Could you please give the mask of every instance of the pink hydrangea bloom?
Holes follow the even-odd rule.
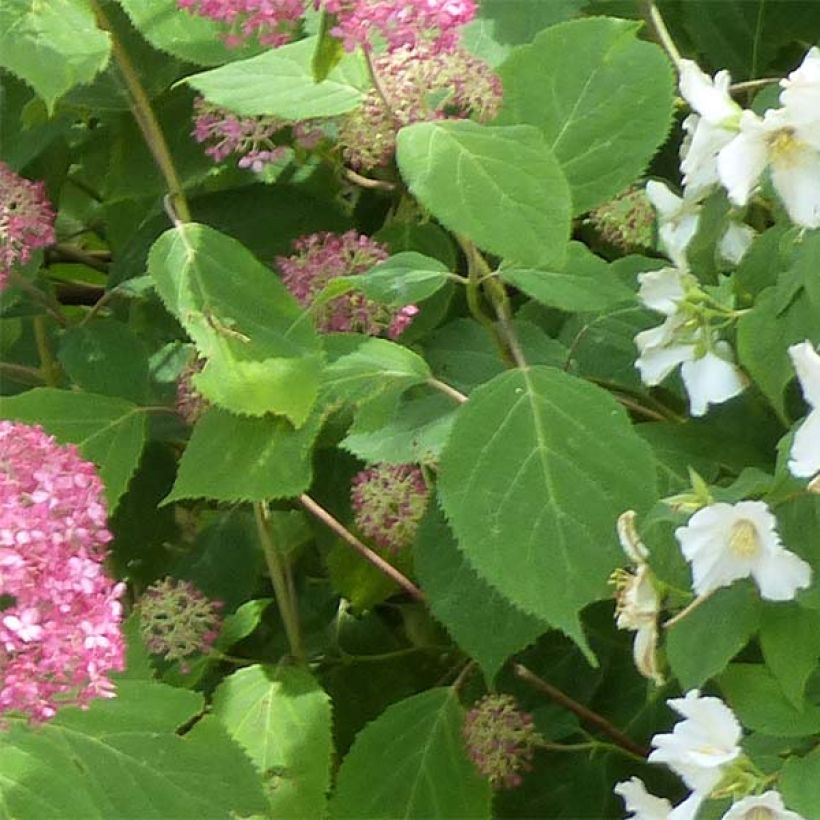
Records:
[[[102,566],[110,536],[103,487],[93,464],[82,459],[74,445],[61,446],[38,426],[0,420],[0,596],[11,604],[0,611],[0,713],[21,712],[36,720],[50,719],[62,705],[85,705],[94,697],[114,697],[114,688],[108,673],[124,669],[124,648],[120,628],[122,609],[119,599],[125,586],[110,579]]]
[[[324,9],[336,15],[337,25],[332,31],[333,35],[343,40],[346,49],[352,50],[360,45],[369,46],[371,36],[375,31],[386,41],[389,50],[408,46],[412,47],[420,43],[430,43],[437,51],[453,49],[458,42],[458,28],[470,22],[476,14],[476,0],[324,0]]]
[[[295,254],[289,257],[277,257],[276,262],[285,285],[298,302],[305,307],[311,307],[316,297],[331,280],[338,277],[362,274],[389,256],[386,247],[368,237],[351,230],[341,235],[325,232],[304,236],[294,242]],[[412,305],[396,309],[380,304],[355,291],[340,296],[314,309],[317,329],[323,332],[358,332],[370,335],[386,334],[391,338],[396,338],[404,331],[418,312],[418,308]]]
[[[213,20],[228,24],[230,30],[225,36],[226,43],[231,46],[241,45],[244,41],[255,36],[261,44],[277,47],[291,41],[298,29],[304,14],[306,0],[178,0],[179,7]]]
[[[366,169],[385,165],[394,156],[396,135],[399,128],[421,121],[472,117],[484,123],[497,115],[502,99],[502,86],[499,78],[486,63],[462,49],[440,52],[427,45],[414,48],[400,48],[374,58],[374,67],[390,109],[386,108],[382,95],[373,88],[365,96],[361,105],[344,117],[340,125],[339,138],[345,160],[355,168]]]
[[[4,290],[11,269],[28,262],[34,249],[50,245],[56,242],[54,228],[55,214],[47,197],[44,183],[30,181],[17,174],[0,161],[0,291]]]
[[[427,505],[429,492],[420,468],[412,464],[396,465],[380,464],[356,474],[352,481],[351,500],[357,527],[380,547],[395,552],[412,544]]]

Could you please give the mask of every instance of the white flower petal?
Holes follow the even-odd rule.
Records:
[[[669,219],[678,213],[684,200],[675,194],[664,182],[656,180],[650,180],[646,182],[645,190],[648,198],[655,209],[661,218]]]
[[[640,539],[635,522],[636,514],[634,510],[627,510],[619,516],[616,525],[619,541],[624,552],[633,564],[640,565],[645,563],[649,556],[649,551]]]
[[[661,269],[638,274],[639,290],[638,296],[646,307],[669,316],[677,312],[678,307],[685,297],[685,275],[676,267],[666,267]]]
[[[722,258],[734,265],[738,265],[758,233],[747,224],[731,221],[728,226],[718,246],[718,250]]]
[[[769,130],[760,118],[749,110],[743,112],[741,119],[741,132],[719,151],[717,158],[717,168],[720,181],[726,189],[730,199],[735,205],[742,206],[746,204],[752,191],[755,187],[768,162],[768,153],[767,138]]]
[[[815,46],[808,51],[801,66],[780,83],[784,90],[780,96],[781,103],[784,107],[799,139],[820,151],[820,49]]]
[[[694,792],[674,809],[669,816],[669,820],[694,820],[705,798],[702,793]]]
[[[782,548],[764,553],[757,565],[752,568],[752,575],[758,585],[762,598],[774,601],[785,601],[792,600],[796,597],[799,590],[808,588],[811,584],[812,572],[810,565],[801,558],[792,552]]]
[[[791,473],[798,478],[810,478],[820,472],[820,408],[811,412],[797,430],[793,439],[788,466]]]
[[[801,815],[786,808],[778,791],[770,790],[760,795],[746,797],[736,803],[723,815],[722,820],[759,820],[759,818],[767,818],[767,820],[806,820]]]
[[[742,109],[732,99],[729,93],[731,78],[728,72],[722,70],[716,74],[713,80],[691,60],[683,59],[678,64],[680,75],[679,86],[681,94],[693,109],[707,122],[713,125],[722,125],[731,124],[739,118]]]
[[[774,187],[783,202],[790,217],[795,224],[809,228],[820,228],[820,151],[804,143],[800,143],[795,140],[793,147],[786,150],[782,156],[775,151],[772,155],[771,177]]]
[[[703,356],[692,361],[684,362],[681,373],[690,401],[690,413],[694,416],[701,416],[705,414],[709,405],[721,403],[741,393],[747,385],[747,381],[740,370],[731,362],[711,350]],[[716,352],[724,354],[731,352],[727,344],[719,342],[715,346]]]
[[[820,407],[820,356],[810,341],[806,341],[790,346],[788,352],[794,366],[806,402],[814,408]]]
[[[712,125],[693,113],[683,121],[683,126],[687,134],[681,146],[681,162],[680,166],[687,197],[694,199],[700,199],[714,186],[719,182],[717,159],[719,152],[735,138],[736,131]]]
[[[669,800],[657,797],[648,793],[643,782],[638,777],[633,777],[628,781],[624,781],[617,784],[614,789],[615,794],[619,795],[623,799],[628,816],[628,820],[669,820],[672,806]]]

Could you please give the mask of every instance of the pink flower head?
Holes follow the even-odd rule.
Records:
[[[463,729],[463,735],[469,756],[480,773],[496,788],[515,788],[523,782],[520,772],[530,770],[533,751],[539,739],[538,733],[534,727],[532,716],[518,710],[514,697],[504,694],[492,694],[484,697],[467,713]]]
[[[287,152],[286,146],[275,144],[273,137],[288,125],[287,121],[274,117],[241,117],[225,109],[212,105],[199,96],[194,103],[194,128],[192,134],[198,143],[209,143],[204,152],[216,162],[221,162],[232,154],[241,155],[237,166],[258,172],[262,171],[266,165],[280,160]]]
[[[201,358],[193,358],[182,370],[177,382],[177,392],[176,409],[179,416],[190,426],[194,425],[209,406],[208,400],[196,390],[192,381],[193,377],[204,368],[206,360]]]
[[[458,42],[458,28],[473,20],[476,10],[475,0],[324,0],[324,6],[327,11],[336,15],[337,25],[330,33],[343,40],[346,50],[354,50],[358,45],[369,46],[371,34],[376,31],[386,42],[389,50],[428,42],[437,51],[451,50]]]
[[[390,108],[386,108],[382,95],[375,88],[369,91],[358,108],[346,115],[341,122],[339,137],[345,161],[357,168],[368,169],[388,163],[395,153],[396,132],[402,127],[421,121],[475,117],[478,121],[485,122],[497,115],[502,99],[501,81],[487,64],[463,49],[441,52],[428,45],[421,45],[415,48],[403,47],[374,58],[374,68]]]
[[[107,528],[107,512],[101,483],[94,465],[82,459],[74,445],[60,445],[38,426],[0,420],[0,597],[13,603],[0,612],[0,713],[20,712],[36,720],[50,719],[62,705],[86,706],[93,697],[114,697],[113,686],[107,674],[124,669],[124,647],[120,628],[122,609],[119,599],[125,587],[109,578],[102,566],[111,536]]]
[[[149,586],[140,598],[138,606],[142,637],[148,650],[152,653],[162,656],[168,661],[182,660],[196,653],[205,653],[209,651],[221,629],[221,602],[209,599],[190,582],[168,577]]]
[[[34,249],[50,245],[56,242],[54,228],[55,214],[47,197],[44,183],[31,181],[16,174],[5,164],[0,161],[0,292],[4,289],[12,267],[27,264]]]
[[[255,36],[261,44],[276,47],[291,41],[298,30],[305,11],[305,0],[178,0],[178,4],[181,9],[186,9],[196,14],[229,25],[229,31],[223,36],[228,46],[237,46]]]
[[[365,273],[376,264],[388,258],[387,248],[370,238],[352,230],[342,234],[323,232],[304,236],[293,242],[296,253],[289,257],[277,257],[276,261],[286,287],[303,307],[310,308],[319,294],[332,279],[342,276],[351,276]],[[322,332],[358,332],[373,336],[385,333],[391,338],[396,338],[403,332],[418,312],[418,308],[412,305],[397,309],[391,308],[367,298],[357,291],[341,295],[322,305],[317,305],[314,311],[317,328]]]
[[[351,501],[354,512],[356,526],[380,547],[396,552],[412,544],[427,505],[429,491],[420,468],[413,464],[399,465],[380,464],[356,474],[353,480],[351,490]]]

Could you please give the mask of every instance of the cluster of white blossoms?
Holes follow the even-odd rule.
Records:
[[[682,698],[670,699],[667,703],[685,719],[676,724],[671,733],[655,735],[652,739],[653,750],[648,758],[650,762],[665,764],[682,779],[692,793],[674,808],[668,800],[649,794],[638,777],[616,784],[615,791],[624,801],[631,820],[694,820],[703,802],[717,790],[720,796],[738,791],[741,784],[749,784],[745,791],[763,788],[763,780],[740,749],[741,727],[731,709],[716,697],[702,697],[698,690],[691,690]],[[772,789],[759,794],[750,794],[735,802],[723,816],[721,820],[750,820],[765,817],[769,820],[803,820],[802,816],[787,809],[780,794]]]
[[[796,431],[790,452],[789,469],[793,475],[802,478],[813,478],[820,470],[820,357],[811,342],[807,341],[789,347],[789,353],[796,371],[805,400],[812,408],[809,414]]]

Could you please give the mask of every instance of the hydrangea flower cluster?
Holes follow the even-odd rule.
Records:
[[[60,445],[40,427],[0,420],[0,596],[12,603],[0,612],[0,713],[20,712],[37,721],[52,718],[58,709],[69,704],[84,707],[95,697],[114,697],[114,688],[108,673],[124,669],[124,646],[120,628],[122,609],[119,599],[125,586],[110,579],[102,567],[110,538],[102,483],[93,464],[82,459],[74,445]]]
[[[53,244],[56,240],[54,229],[55,214],[47,197],[44,183],[31,181],[18,175],[4,163],[0,162],[0,292],[5,289],[12,268],[28,263],[33,250]]]
[[[204,368],[206,360],[202,358],[195,358],[182,369],[177,382],[176,412],[190,426],[194,425],[209,406],[209,402],[202,394],[197,391],[193,384],[193,377]]]
[[[168,577],[147,587],[139,600],[138,607],[141,635],[148,650],[152,653],[163,657],[167,661],[182,661],[195,653],[207,653],[220,633],[222,603],[208,598],[190,582]]]
[[[426,42],[437,51],[445,51],[455,47],[458,37],[458,28],[472,20],[476,11],[476,0],[324,0],[324,8],[336,16],[337,23],[330,33],[342,40],[347,50],[352,50],[360,45],[368,47],[373,33],[378,33],[386,42],[389,51]]]
[[[380,547],[396,552],[412,544],[428,502],[429,491],[420,467],[411,464],[399,465],[379,464],[357,474],[353,479],[351,490],[351,500],[357,527]]]
[[[717,787],[735,786],[730,791],[748,790],[756,781],[756,772],[740,749],[741,728],[732,710],[718,698],[701,696],[698,690],[691,690],[682,698],[671,699],[666,702],[685,719],[674,726],[673,733],[655,735],[652,739],[653,750],[649,757],[650,762],[663,763],[681,777],[692,793],[685,801],[673,808],[669,801],[647,793],[643,782],[637,777],[617,784],[614,792],[623,798],[629,817],[635,820],[694,820],[701,805]],[[751,794],[735,802],[721,820],[751,820],[756,817],[766,817],[772,820],[803,820],[800,815],[786,809],[780,793],[770,790],[762,794]]]
[[[588,221],[598,232],[605,242],[622,251],[630,253],[653,247],[656,219],[652,204],[647,192],[641,186],[632,186],[618,196],[598,207],[589,214]]]
[[[294,243],[295,254],[288,257],[277,257],[276,262],[286,287],[302,306],[313,310],[317,328],[322,332],[358,332],[373,336],[385,333],[391,339],[397,338],[407,327],[418,312],[418,308],[412,305],[394,309],[378,303],[355,291],[343,294],[323,304],[314,305],[316,298],[330,281],[339,277],[356,275],[365,273],[376,264],[388,258],[389,254],[385,246],[366,236],[352,230],[342,234],[324,232],[312,234],[297,239]]]
[[[342,119],[339,138],[345,160],[356,168],[367,169],[387,164],[395,152],[395,139],[397,130],[414,122],[473,116],[482,123],[491,119],[498,113],[502,98],[501,81],[487,64],[462,49],[439,51],[429,45],[402,47],[374,58],[374,69],[379,78],[381,90],[371,89],[365,96],[361,105]],[[382,93],[390,105],[387,109]]]
[[[486,778],[495,789],[518,787],[522,781],[521,772],[530,770],[534,749],[538,744],[540,736],[534,726],[532,715],[519,711],[514,697],[504,694],[490,694],[481,699],[467,714],[463,728],[463,736],[469,756],[482,776]]]
[[[305,0],[178,0],[178,7],[201,16],[230,25],[230,32],[224,36],[228,46],[239,46],[249,38],[256,37],[261,44],[277,47],[291,41],[298,30],[305,12]]]

